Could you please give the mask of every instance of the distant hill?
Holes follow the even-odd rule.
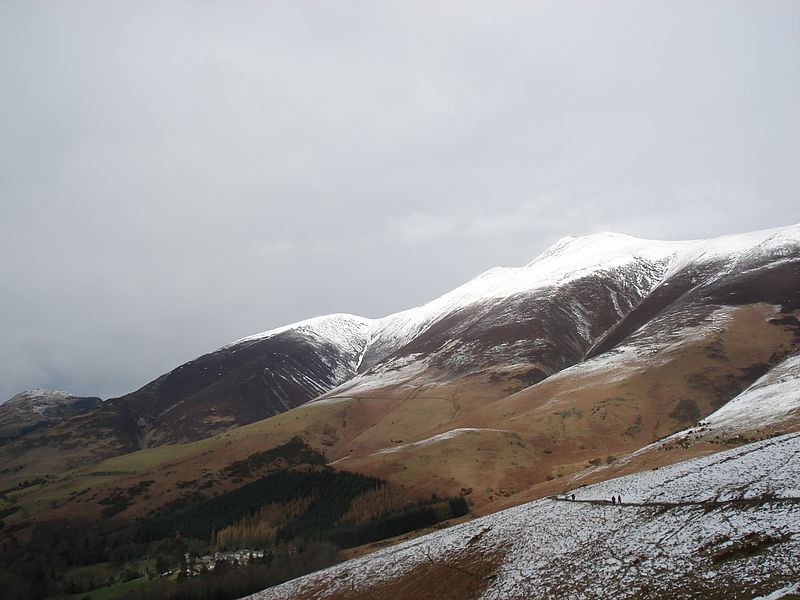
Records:
[[[80,397],[68,392],[39,389],[33,389],[19,393],[4,403],[0,405],[0,445],[7,443],[35,430],[55,423],[66,417],[79,413],[99,404],[102,400],[97,397]]]

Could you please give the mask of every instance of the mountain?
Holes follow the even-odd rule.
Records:
[[[336,402],[349,427],[329,434],[340,441],[337,467],[391,479],[430,493],[457,493],[466,489],[475,508],[488,512],[551,492],[572,474],[600,464],[606,464],[653,441],[691,426],[721,407],[800,348],[797,318],[800,296],[800,228],[794,227],[678,244],[649,243],[620,236],[602,235],[563,241],[521,271],[528,281],[545,283],[522,297],[540,301],[539,310],[517,311],[485,310],[473,325],[487,343],[474,356],[473,370],[436,367],[435,351],[390,358],[313,402]],[[596,308],[621,297],[613,285],[642,273],[644,253],[631,245],[650,250],[648,286],[641,285],[641,300],[620,310],[611,325]],[[455,361],[466,344],[453,327],[446,337],[445,360]],[[371,410],[369,426],[361,432],[352,430],[353,413],[364,414]],[[515,381],[512,375],[538,368],[546,373],[540,380]],[[550,279],[536,272],[552,261],[564,271]],[[542,309],[540,305],[560,307],[564,316]],[[790,432],[795,425],[785,421],[777,430]],[[542,367],[558,360],[562,363],[548,372]],[[531,332],[527,340],[514,337],[519,332]],[[518,294],[498,303],[517,302]],[[771,423],[762,423],[762,437]],[[432,338],[433,328],[420,336]],[[535,327],[538,318],[545,332]],[[581,330],[585,337],[569,335]],[[728,444],[742,443],[726,438]]]
[[[797,273],[800,250],[800,227],[790,227],[688,242],[657,242],[609,232],[561,240],[525,267],[513,269],[492,269],[463,286],[423,306],[377,321],[358,377],[337,389],[335,393],[356,392],[365,385],[373,389],[381,383],[367,383],[370,379],[386,380],[385,373],[392,372],[391,385],[412,371],[415,375],[428,368],[446,372],[448,377],[497,362],[505,365],[540,364],[541,372],[529,376],[538,380],[577,362],[602,354],[656,317],[671,314],[684,321],[701,316],[691,312],[699,306],[735,306],[764,302],[779,306],[788,313],[798,307]],[[382,368],[363,371],[378,363]]]
[[[692,425],[732,399],[800,347],[800,229],[799,225],[708,240],[662,243],[609,232],[561,240],[525,267],[492,269],[451,292],[420,307],[373,320],[347,315],[321,317],[245,338],[183,365],[127,396],[108,401],[81,416],[32,433],[0,449],[0,457],[11,466],[26,465],[28,479],[147,448],[196,441],[226,431],[241,442],[238,456],[229,448],[222,456],[229,462],[300,435],[338,467],[393,481],[423,494],[466,494],[476,509],[489,511],[546,493],[572,474],[616,458]],[[208,461],[190,454],[184,461],[187,480],[197,480]]]
[[[569,238],[562,240],[525,267],[491,269],[451,292],[422,306],[377,320],[374,324],[359,372],[359,376],[336,389],[336,394],[356,394],[363,390],[373,390],[414,379],[417,385],[421,374],[427,372],[423,379],[433,380],[481,372],[480,376],[487,379],[512,375],[521,384],[529,385],[581,359],[596,339],[636,305],[660,279],[679,244],[646,241],[619,234],[603,233],[583,238]]]
[[[359,558],[247,597],[251,600],[293,599],[338,600],[413,598],[419,600],[444,598],[494,600],[518,598],[570,598],[621,599],[656,598],[741,599],[793,597],[800,595],[800,489],[797,484],[800,479],[800,434],[795,433],[661,468],[584,487],[509,509]],[[622,504],[611,504],[609,497],[621,495]]]
[[[242,339],[181,366],[137,391],[118,400],[131,408],[143,424],[140,429],[145,447],[202,439],[232,427],[263,419],[293,408],[325,392],[354,376],[365,346],[370,321],[353,315],[336,314],[312,319]]]
[[[0,560],[14,573],[29,573],[36,558],[81,543],[82,530],[62,534],[67,523],[99,528],[96,551],[75,565],[125,561],[131,569],[140,564],[177,564],[176,552],[211,552],[226,544],[262,544],[291,562],[287,539],[303,539],[302,549],[335,543],[353,553],[371,551],[443,519],[488,515],[519,505],[531,506],[529,518],[544,519],[548,511],[563,511],[565,502],[527,503],[609,480],[723,452],[754,442],[768,454],[784,447],[767,442],[800,431],[798,361],[800,341],[800,225],[705,240],[662,243],[609,233],[562,240],[524,267],[492,269],[428,304],[375,320],[340,314],[320,317],[244,338],[181,366],[132,393],[41,428],[0,447]],[[645,516],[663,509],[644,498],[633,535],[651,539]],[[452,563],[447,571],[496,568],[491,547],[482,562]],[[484,581],[481,575],[461,581],[441,578],[455,589]],[[599,515],[589,502],[577,504],[594,520]],[[119,536],[132,541],[110,554]],[[432,570],[428,563],[411,568],[422,575]],[[416,585],[400,577],[397,590]],[[722,589],[742,582],[732,575]],[[761,539],[755,549],[777,546]],[[299,563],[322,566],[312,556]],[[753,541],[730,536],[735,545]],[[702,500],[711,512],[722,507]]]
[[[54,423],[64,418],[86,410],[100,403],[102,399],[95,397],[82,397],[63,391],[32,389],[16,395],[4,403],[0,405],[0,445],[7,443],[30,432]]]
[[[52,426],[27,435],[5,449],[6,462],[43,465],[45,471],[57,471],[159,445],[192,441],[205,438],[233,427],[264,419],[297,406],[354,376],[364,348],[369,320],[349,315],[330,315],[309,320],[244,338],[180,366],[136,391],[122,397],[109,400],[78,416],[55,422]]]

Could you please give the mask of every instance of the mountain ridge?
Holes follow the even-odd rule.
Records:
[[[339,395],[390,393],[428,386],[438,387],[464,377],[485,389],[487,402],[540,382],[563,369],[606,352],[659,315],[689,299],[710,297],[716,281],[728,281],[733,274],[744,279],[737,293],[745,296],[757,290],[775,289],[766,300],[792,309],[800,304],[792,282],[797,275],[796,255],[800,255],[800,224],[785,227],[707,239],[673,242],[647,240],[610,232],[559,240],[524,267],[491,269],[428,303],[375,320],[343,313],[315,317],[236,340],[180,366],[130,394],[104,402],[80,422],[68,420],[22,438],[17,445],[22,454],[62,439],[69,447],[70,428],[80,433],[80,445],[95,437],[98,446],[86,455],[68,447],[64,457],[73,466],[151,446],[202,439],[233,427],[269,417],[309,401]],[[732,298],[729,285],[715,302],[748,302],[749,297]]]
[[[800,224],[745,233],[724,235],[719,237],[676,241],[652,240],[617,232],[606,231],[584,236],[568,236],[560,239],[522,267],[492,267],[432,301],[378,318],[369,318],[347,313],[334,313],[317,316],[246,337],[221,347],[225,348],[244,342],[296,328],[313,325],[332,318],[345,317],[361,321],[368,325],[367,338],[375,338],[382,330],[397,329],[396,322],[400,321],[418,335],[434,313],[438,316],[475,301],[506,297],[533,285],[541,287],[565,280],[546,278],[554,272],[567,272],[571,278],[576,271],[600,269],[625,257],[642,257],[647,254],[654,261],[669,260],[669,268],[663,273],[664,277],[687,262],[705,256],[707,260],[754,249],[771,241],[797,241],[800,237]],[[554,270],[540,267],[559,258],[564,261],[571,256],[572,265],[558,264]],[[535,269],[533,276],[519,277]]]

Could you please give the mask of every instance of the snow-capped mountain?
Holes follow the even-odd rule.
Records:
[[[697,295],[711,293],[727,279],[741,276],[740,293],[763,293],[763,284],[747,292],[759,270],[787,268],[785,285],[773,285],[775,298],[791,296],[794,282],[792,277],[800,251],[800,225],[704,240],[669,242],[638,239],[627,235],[606,232],[578,238],[563,238],[523,268],[493,268],[462,286],[422,306],[373,321],[358,377],[330,393],[346,395],[404,382],[416,385],[416,378],[433,367],[446,372],[472,370],[487,363],[487,355],[494,357],[489,363],[528,364],[529,384],[591,355],[601,354],[687,292]],[[728,297],[719,299],[721,303],[741,302],[727,289]]]
[[[308,600],[413,598],[419,600],[438,598],[496,600],[531,598],[598,599],[680,598],[750,600],[760,597],[798,597],[800,581],[800,434],[795,433],[658,469],[611,480],[532,502],[394,546],[247,597],[251,600]],[[620,496],[621,504],[609,500]]]
[[[601,233],[583,238],[564,238],[526,266],[519,268],[493,268],[454,290],[424,305],[385,317],[374,322],[361,372],[406,344],[436,323],[470,307],[483,306],[488,309],[520,294],[529,294],[537,290],[553,290],[576,280],[599,273],[624,272],[631,273],[631,292],[640,296],[646,293],[661,276],[667,260],[682,244],[649,241],[613,233]]]
[[[428,304],[375,320],[342,313],[319,317],[243,338],[181,366],[128,395],[104,403],[76,420],[68,420],[26,436],[20,451],[59,444],[83,450],[97,441],[91,460],[147,447],[195,440],[287,411],[309,401],[339,402],[342,412],[356,411],[353,404],[379,397],[380,420],[355,419],[365,431],[346,427],[346,420],[318,425],[329,432],[325,445],[332,460],[369,455],[399,439],[405,443],[428,439],[453,429],[504,430],[522,434],[536,422],[552,421],[549,432],[528,437],[529,451],[550,444],[555,431],[575,421],[586,436],[611,422],[628,422],[627,446],[596,450],[616,455],[688,426],[717,409],[800,346],[800,322],[795,314],[800,306],[800,225],[697,241],[661,242],[612,233],[562,239],[524,267],[492,269]],[[604,424],[597,422],[616,403],[628,406]],[[589,386],[609,392],[598,399],[583,391]],[[614,401],[599,412],[585,403]],[[646,374],[658,366],[661,386]],[[553,412],[570,415],[553,421]]]
[[[37,388],[19,393],[0,406],[0,444],[8,442],[34,430],[56,422],[61,419],[78,413],[100,403],[100,398],[94,397],[81,397],[64,391],[46,390]]]
[[[669,260],[680,244],[646,241],[619,234],[604,233],[582,238],[562,240],[526,267],[491,269],[460,287],[422,306],[388,316],[373,322],[358,377],[330,393],[347,395],[417,377],[427,370],[433,378],[471,371],[496,364],[516,365],[517,376],[529,384],[579,360],[596,338],[628,312],[662,277]]]
[[[330,315],[309,320],[241,339],[180,366],[136,391],[119,398],[111,399],[73,419],[67,418],[48,428],[30,433],[5,450],[20,461],[29,460],[43,448],[60,447],[62,451],[52,459],[71,467],[153,446],[197,440],[287,411],[323,393],[355,375],[366,341],[365,331],[369,320],[349,315]]]
[[[393,490],[382,502],[442,498],[487,517],[264,592],[263,598],[592,598],[775,598],[798,592],[797,463],[800,423],[800,225],[700,241],[659,242],[606,233],[562,240],[524,267],[493,269],[425,305],[375,320],[342,313],[318,317],[237,340],[175,369],[134,392],[29,433],[0,448],[0,488],[19,491],[6,496],[5,522],[22,529],[49,519],[101,519],[111,515],[129,523],[155,514],[177,519],[189,504],[215,518],[215,498],[232,507],[269,473],[288,475],[294,466],[375,478]],[[264,530],[276,531],[289,520],[282,507]],[[372,516],[350,516],[346,527],[373,527]],[[299,448],[314,460],[300,463],[288,448]],[[264,524],[247,521],[227,524],[241,531]],[[359,496],[341,514],[371,499]],[[312,485],[322,505],[328,496]]]

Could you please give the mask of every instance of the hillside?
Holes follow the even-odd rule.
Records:
[[[623,474],[657,468],[684,458],[717,452],[720,447],[776,435],[784,431],[800,431],[800,354],[796,353],[783,361],[722,407],[700,421],[696,425],[654,442],[621,458],[613,463],[576,475],[568,484],[572,486],[603,480]]]
[[[248,597],[252,600],[305,599],[381,600],[385,598],[510,600],[528,598],[660,598],[748,600],[783,590],[786,598],[800,595],[800,461],[800,434],[792,434],[700,458],[574,490],[575,502],[567,496],[551,497],[528,503],[377,552]],[[622,504],[612,504],[607,498],[621,494]]]

